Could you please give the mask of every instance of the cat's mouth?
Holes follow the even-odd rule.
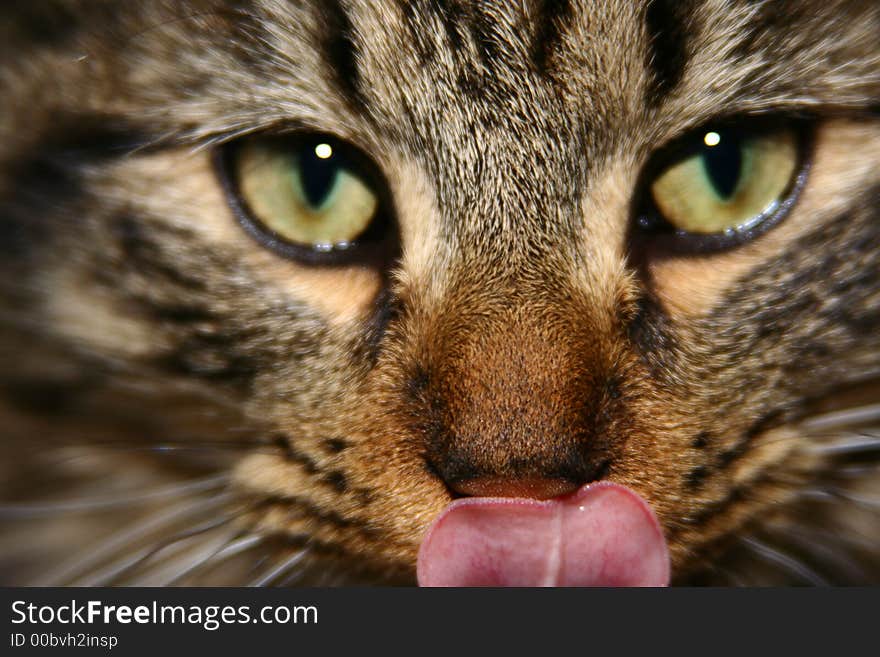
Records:
[[[418,559],[418,581],[421,586],[663,586],[668,584],[670,573],[669,553],[660,525],[647,503],[629,488],[613,483],[601,482],[584,486],[573,494],[544,501],[522,498],[464,498],[451,503],[431,525],[420,547]]]

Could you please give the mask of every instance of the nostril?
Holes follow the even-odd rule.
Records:
[[[455,492],[466,496],[485,497],[511,497],[528,498],[542,500],[563,496],[575,492],[581,486],[578,482],[565,478],[552,478],[530,477],[517,478],[492,476],[479,476],[447,482]]]

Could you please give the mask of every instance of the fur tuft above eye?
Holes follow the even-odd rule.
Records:
[[[709,251],[730,247],[750,239],[772,226],[787,213],[805,178],[804,134],[798,125],[750,126],[746,124],[730,127],[710,126],[692,133],[673,145],[661,151],[648,171],[646,197],[638,226],[651,232],[661,240],[671,239],[673,250]]]
[[[261,243],[284,256],[314,264],[353,264],[389,254],[395,232],[390,218],[387,188],[373,161],[353,146],[327,135],[304,134],[291,136],[258,135],[246,137],[226,145],[221,152],[220,169],[232,205],[245,229]]]

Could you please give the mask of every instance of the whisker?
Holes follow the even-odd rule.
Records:
[[[88,512],[101,510],[114,509],[146,503],[160,499],[196,492],[205,492],[223,487],[228,481],[228,475],[223,474],[163,488],[150,492],[126,496],[115,496],[110,499],[102,498],[90,498],[66,502],[8,504],[0,505],[0,518],[7,519],[29,518],[66,513]]]
[[[143,539],[151,533],[173,524],[181,519],[210,508],[219,506],[226,501],[226,496],[217,496],[211,499],[196,501],[189,500],[184,504],[173,507],[163,513],[152,514],[145,519],[111,536],[96,549],[83,556],[78,556],[44,576],[39,586],[62,586],[67,581],[95,566],[112,555]]]
[[[829,457],[870,454],[876,451],[880,454],[880,436],[876,436],[869,434],[851,434],[843,438],[828,443],[811,445],[806,449],[812,453],[820,456]]]
[[[156,441],[140,445],[135,443],[101,442],[69,444],[64,447],[70,449],[91,448],[127,451],[147,451],[160,453],[165,452],[207,450],[217,450],[244,451],[262,448],[273,448],[276,452],[279,449],[267,441],[238,442],[224,441],[185,440],[178,442]],[[71,458],[82,458],[78,455]]]
[[[799,493],[800,498],[812,502],[838,505],[839,506],[843,503],[848,503],[874,513],[880,508],[880,497],[866,496],[855,494],[837,487],[830,487],[823,489],[808,489]]]
[[[207,522],[201,525],[175,534],[141,550],[132,559],[120,561],[113,569],[106,569],[104,577],[94,576],[99,585],[111,585],[122,582],[125,576],[134,573],[132,577],[125,579],[125,585],[148,586],[161,586],[163,581],[180,570],[180,562],[189,563],[194,558],[191,552],[205,542],[211,550],[228,543],[236,534],[238,529],[229,526],[233,517],[229,517]]]
[[[833,474],[834,478],[851,479],[862,479],[869,477],[880,475],[880,465],[874,464],[857,464],[855,465],[849,465],[834,469]]]
[[[128,555],[104,568],[85,580],[81,579],[75,582],[75,586],[106,586],[145,562],[160,552],[170,547],[228,524],[233,519],[229,517],[218,520],[213,520],[193,528],[188,529],[163,540],[158,543],[140,550],[133,555]]]
[[[824,578],[799,560],[753,538],[741,538],[741,543],[762,559],[780,567],[804,581],[815,586],[828,586],[829,584]]]
[[[841,537],[831,532],[825,531],[791,527],[779,527],[772,530],[776,533],[845,576],[851,582],[864,582],[868,576],[865,570],[855,559],[847,558],[846,553],[841,550],[835,550],[833,546],[841,541]]]
[[[836,487],[830,490],[835,496],[863,507],[869,510],[875,510],[880,509],[880,497],[857,494]]]
[[[801,426],[807,431],[822,431],[842,427],[850,427],[871,422],[880,421],[880,404],[872,404],[868,405],[837,411],[811,417],[801,422]]]
[[[180,573],[189,571],[194,564],[203,562],[207,555],[213,554],[240,534],[237,528],[228,526],[228,522],[221,526],[226,530],[213,537],[210,531],[180,542],[183,547],[177,556],[165,555],[144,573],[137,575],[137,581],[133,583],[138,586],[157,586],[162,587],[169,586],[169,582],[177,579]],[[187,544],[191,542],[197,542],[193,539],[198,539],[199,546],[187,548]]]
[[[211,405],[201,410],[210,410],[215,411],[220,408],[234,411],[237,417],[241,412],[241,406],[233,400],[217,392],[201,386],[182,381],[164,382],[160,389],[154,383],[140,380],[137,371],[125,365],[119,368],[114,380],[116,392],[136,393],[139,397],[153,397],[160,396],[168,399],[172,394],[176,397],[191,395],[195,399]]]
[[[813,489],[806,489],[799,491],[798,495],[801,499],[818,502],[838,502],[838,498],[827,489],[811,488]]]
[[[202,569],[218,565],[226,560],[262,544],[266,536],[258,535],[247,535],[236,539],[235,537],[215,549],[203,552],[203,558],[197,561],[177,574],[171,579],[165,582],[162,586],[175,586],[186,578]]]
[[[247,586],[252,587],[266,587],[280,577],[286,575],[291,569],[296,567],[312,550],[308,546],[301,549],[257,579],[250,582]]]
[[[300,569],[289,574],[279,581],[276,586],[281,587],[288,587],[293,586],[300,582],[308,573],[308,569]]]
[[[79,450],[96,449],[124,453],[150,453],[162,456],[167,455],[171,456],[184,453],[207,454],[214,452],[220,455],[234,457],[240,454],[260,453],[265,454],[279,454],[282,450],[277,446],[267,441],[235,443],[231,442],[188,441],[180,443],[162,443],[146,445],[128,444],[121,444],[113,442],[80,443],[65,445],[62,451],[69,452],[74,450],[79,453],[72,454],[68,453],[61,456],[54,454],[52,458],[43,457],[42,461],[46,467],[58,466],[76,462],[77,460],[94,458],[94,453]]]

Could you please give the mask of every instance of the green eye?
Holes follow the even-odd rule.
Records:
[[[707,236],[727,236],[745,233],[777,213],[792,189],[799,170],[799,139],[797,130],[786,128],[770,131],[762,131],[751,134],[732,130],[702,130],[688,147],[687,154],[661,170],[650,185],[651,197],[659,215],[679,233]]]
[[[308,135],[291,138],[260,136],[246,138],[230,145],[225,154],[225,173],[231,186],[246,229],[266,245],[289,256],[314,262],[338,262],[343,251],[349,260],[358,252],[388,238],[382,199],[383,190],[373,166],[365,156],[350,146],[329,136]]]

